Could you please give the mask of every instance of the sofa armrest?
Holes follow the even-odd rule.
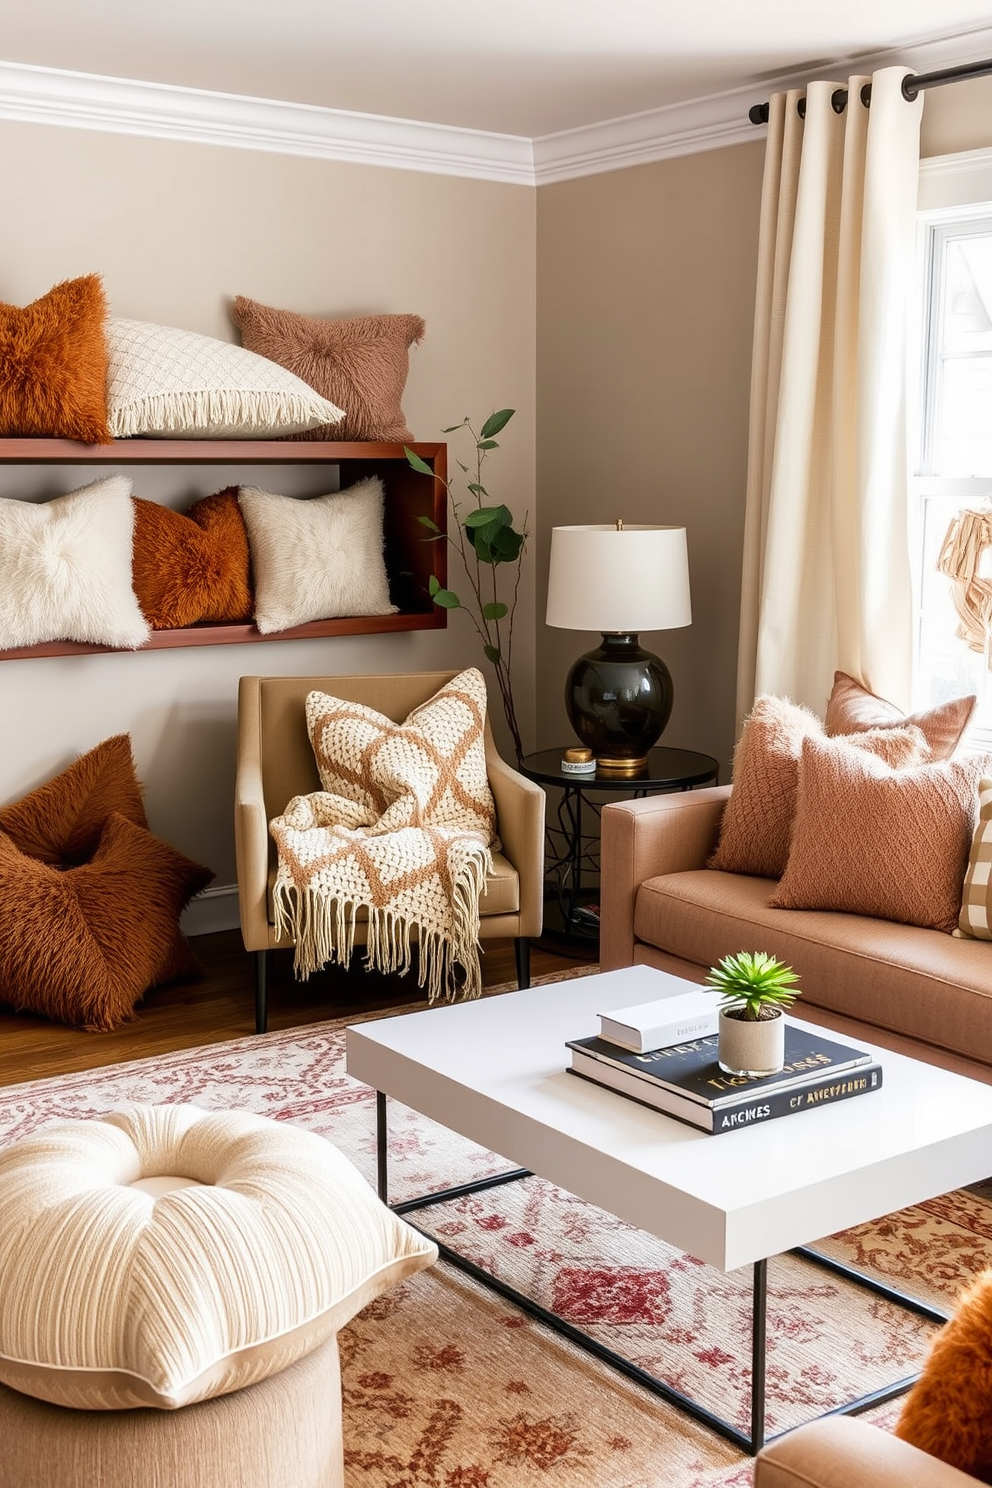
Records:
[[[792,1431],[765,1447],[755,1461],[754,1488],[974,1488],[977,1480],[880,1429],[854,1417],[827,1417]]]
[[[732,788],[728,785],[612,803],[604,807],[601,816],[600,965],[602,972],[632,965],[634,950],[634,907],[638,888],[645,879],[664,874],[703,868],[716,843],[723,810]]]
[[[268,889],[269,833],[262,781],[258,678],[246,677],[241,679],[239,696],[236,782],[235,787],[235,850],[238,886],[240,924],[245,948],[250,951],[264,950],[268,944]]]
[[[498,832],[507,858],[517,871],[519,882],[519,936],[537,938],[543,929],[546,795],[544,789],[507,764],[497,753],[487,726],[486,751],[487,772],[496,808]]]

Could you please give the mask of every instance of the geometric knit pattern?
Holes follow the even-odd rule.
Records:
[[[420,941],[419,980],[431,1000],[477,997],[482,989],[478,954],[479,898],[492,865],[491,849],[495,844],[495,808],[486,773],[485,747],[486,689],[481,673],[473,668],[460,673],[399,725],[372,709],[315,691],[307,698],[307,726],[324,790],[296,798],[269,825],[280,855],[274,897],[276,935],[295,940],[295,971],[302,978],[331,961],[347,964],[353,951],[358,910],[368,915],[366,964],[383,972],[405,972],[411,964],[411,937]]]
[[[163,437],[238,437],[262,438],[301,433],[316,426],[340,423],[344,413],[301,380],[275,363],[233,344],[182,329],[126,319],[110,319],[105,326],[109,364],[107,383],[108,423],[115,438],[141,435]]]
[[[961,908],[955,935],[992,941],[992,882],[989,877],[992,866],[992,778],[981,778],[978,794],[979,814],[972,842],[964,884]]]
[[[735,751],[733,766],[733,790],[723,815],[718,845],[707,866],[722,871],[778,879],[786,869],[795,814],[800,760],[805,739],[824,737],[824,726],[810,710],[785,698],[765,695],[758,698],[746,720]],[[908,726],[899,728],[874,729],[844,736],[844,744],[880,756],[890,767],[898,769],[926,762],[931,756],[920,729]]]
[[[787,868],[770,904],[776,908],[835,910],[951,932],[958,922],[965,871],[974,825],[979,780],[992,771],[992,757],[972,756],[894,771],[879,759],[840,740],[809,738],[803,743],[795,823]]]

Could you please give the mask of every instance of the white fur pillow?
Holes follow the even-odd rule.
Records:
[[[379,477],[371,477],[344,491],[306,499],[287,497],[251,487],[240,487],[239,500],[247,530],[255,584],[255,625],[264,635],[324,618],[395,613],[397,607],[390,603],[388,579],[383,554],[383,487]]]
[[[106,326],[108,361],[107,399],[109,428],[115,437],[266,438],[305,432],[321,425],[341,423],[345,413],[320,395],[305,382],[268,359],[230,343],[177,328],[125,319],[110,319]]]
[[[40,503],[0,498],[0,647],[7,649],[65,639],[130,649],[141,646],[151,632],[132,589],[131,570],[134,509],[130,496],[132,481],[116,474],[52,500]]]

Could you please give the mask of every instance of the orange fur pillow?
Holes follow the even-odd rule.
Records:
[[[204,621],[250,621],[252,605],[247,534],[238,501],[238,488],[232,487],[196,502],[185,515],[153,502],[134,498],[135,520],[132,563],[132,582],[141,610],[154,629],[177,629]]]
[[[245,348],[283,366],[345,412],[344,420],[332,426],[322,426],[294,437],[311,440],[409,442],[415,438],[405,422],[401,401],[408,373],[409,348],[424,337],[425,322],[414,314],[387,314],[338,319],[317,318],[268,307],[238,295],[231,310]]]
[[[110,1030],[133,1016],[134,1007],[148,987],[197,969],[187,943],[178,930],[179,915],[192,897],[212,879],[212,873],[117,812],[107,818],[91,861],[63,870],[21,853],[10,838],[0,832],[0,895],[6,908],[0,919],[0,998],[17,1009],[28,1010],[69,1025],[97,1031]]]
[[[6,835],[20,852],[46,863],[67,866],[89,860],[97,846],[107,817],[116,812],[140,827],[148,826],[128,735],[122,734],[107,739],[77,759],[67,769],[20,800],[0,808],[0,832]]]
[[[25,308],[0,302],[0,436],[59,437],[100,444],[112,441],[107,419],[107,353],[104,330],[107,308],[100,277],[94,274],[61,283]]]
[[[979,1274],[958,1300],[954,1315],[935,1337],[919,1380],[907,1396],[895,1432],[899,1438],[985,1483],[992,1483],[992,1269]]]

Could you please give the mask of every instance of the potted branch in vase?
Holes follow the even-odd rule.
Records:
[[[779,1072],[784,1065],[785,1012],[800,994],[797,973],[768,953],[743,951],[724,958],[708,972],[705,986],[721,995],[718,1060],[721,1068],[728,1074],[755,1077]]]

